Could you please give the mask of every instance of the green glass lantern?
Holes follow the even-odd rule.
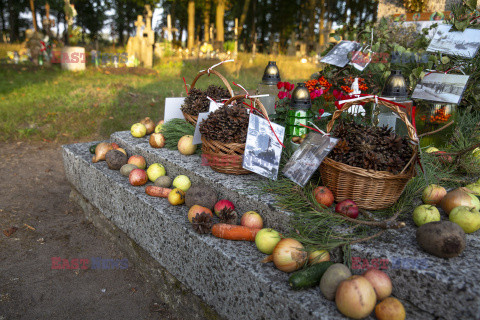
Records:
[[[310,97],[310,92],[306,87],[304,83],[298,83],[296,87],[292,93],[291,103],[287,115],[287,126],[286,130],[288,136],[301,136],[308,133],[309,129],[302,126],[299,124],[310,126],[309,122],[312,121],[314,116],[311,110],[312,105]]]

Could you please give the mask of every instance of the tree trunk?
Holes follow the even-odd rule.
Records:
[[[309,21],[308,24],[308,30],[307,39],[308,47],[314,47],[315,39],[315,15],[316,9],[315,11],[316,4],[316,0],[309,0],[307,8],[308,8]]]
[[[193,47],[194,45],[195,19],[195,1],[193,0],[189,0],[188,3],[188,36],[187,47],[190,51]]]
[[[243,27],[245,23],[247,16],[251,0],[245,0],[241,16],[240,17],[239,21],[238,36],[240,36],[243,30]]]
[[[3,5],[3,1],[0,9],[0,13],[1,25],[3,31],[6,31],[6,25],[4,12],[5,7]],[[0,42],[3,42],[4,37],[3,36],[1,40],[0,38]]]
[[[219,43],[223,44],[224,40],[224,24],[225,4],[225,0],[217,0],[216,17],[216,39]]]
[[[210,40],[210,16],[211,4],[211,0],[205,0],[205,8],[203,13],[204,21],[204,41],[208,43]]]
[[[10,38],[10,42],[14,42],[19,40],[19,12],[16,5],[15,4],[16,0],[9,0],[8,2],[9,18]]]
[[[56,21],[56,35],[57,39],[60,39],[59,32],[60,32],[59,28],[61,17],[61,11],[59,11],[57,12]]]
[[[325,44],[325,17],[326,11],[325,0],[320,0],[320,6],[319,33],[319,44],[320,48],[323,48]]]
[[[30,0],[30,7],[32,14],[33,26],[35,31],[38,31],[38,28],[36,20],[36,13],[34,5],[34,0]]]

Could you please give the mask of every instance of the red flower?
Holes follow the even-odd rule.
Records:
[[[284,82],[278,82],[277,85],[277,87],[279,90],[283,88],[284,86]]]
[[[315,92],[310,92],[310,96],[311,100],[315,99],[317,96]]]
[[[292,91],[294,88],[294,84],[286,82],[285,84],[285,88],[289,91]]]
[[[322,116],[324,113],[325,112],[324,109],[319,109],[319,111],[318,111],[320,116]]]
[[[283,91],[280,91],[278,94],[278,98],[281,99],[285,98],[287,95],[287,93]]]
[[[291,98],[292,97],[290,93],[287,93],[287,96],[290,100]]]

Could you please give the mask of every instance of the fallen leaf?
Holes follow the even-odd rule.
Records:
[[[9,229],[3,230],[4,235],[8,237],[12,236],[18,229],[17,227],[10,227]]]
[[[35,231],[37,229],[33,227],[25,223],[24,222],[24,226],[31,230]]]

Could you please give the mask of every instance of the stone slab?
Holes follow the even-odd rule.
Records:
[[[407,227],[399,230],[391,230],[376,240],[352,246],[352,256],[371,261],[376,258],[389,260],[388,271],[394,284],[394,295],[411,302],[418,307],[439,317],[454,319],[461,313],[467,319],[478,319],[480,314],[480,273],[471,271],[480,269],[480,237],[479,232],[467,236],[467,248],[458,258],[444,259],[435,257],[422,251],[416,242],[415,236],[416,228],[411,219],[406,219]],[[207,183],[217,189],[221,195],[239,205],[239,213],[254,209],[265,217],[266,225],[287,232],[291,213],[280,210],[274,206],[276,200],[270,195],[263,195],[255,188],[254,183],[266,179],[255,174],[235,176],[217,173],[207,166],[202,166],[200,155],[182,156],[177,151],[150,148],[147,138],[133,138],[129,131],[113,133],[111,140],[126,148],[128,152],[145,156],[147,163],[160,162],[165,166],[169,175],[186,174],[195,182]],[[414,280],[414,284],[404,285]]]
[[[478,235],[469,235],[467,249],[460,257],[448,260],[436,258],[420,251],[414,238],[415,230],[408,220],[408,227],[399,231],[390,231],[381,239],[366,243],[352,246],[352,256],[364,259],[382,258],[390,260],[388,273],[392,278],[395,296],[405,300],[409,314],[416,314],[412,319],[427,319],[433,317],[458,320],[458,315],[462,313],[462,319],[475,319],[480,312],[478,296],[480,292],[478,287],[479,279],[478,273],[471,270],[478,270],[480,243]],[[251,183],[263,179],[256,175],[237,176],[220,174],[201,164],[199,155],[182,156],[176,151],[150,148],[147,138],[134,138],[127,132],[114,133],[111,138],[131,154],[142,154],[148,163],[159,162],[165,166],[169,175],[186,174],[190,177],[193,183],[204,182],[217,189],[222,196],[233,201],[241,212],[252,210],[258,211],[265,217],[266,225],[286,231],[291,214],[274,208],[274,199],[270,196],[260,196]],[[150,220],[144,218],[140,221],[126,212],[121,219],[104,212],[110,210],[108,202],[122,201],[115,196],[106,200],[97,199],[88,188],[98,184],[98,175],[107,175],[102,180],[105,184],[112,185],[120,184],[116,189],[126,188],[120,193],[139,189],[130,185],[119,173],[107,169],[105,163],[92,164],[86,146],[73,145],[64,147],[66,172],[72,173],[71,182],[87,199],[121,229],[163,265],[163,257],[154,251],[164,241],[168,242],[167,237],[152,238],[143,234],[145,226],[141,224]],[[214,246],[215,241],[225,242],[225,248],[230,248],[232,255],[230,259],[238,260],[239,255],[255,259],[255,271],[264,272],[263,267],[256,266],[262,256],[253,245],[215,239],[207,244]],[[281,282],[285,287],[288,276],[269,266],[267,279]],[[165,199],[153,199],[144,195],[142,187],[140,194],[134,201],[151,205],[153,200],[160,201]],[[174,208],[167,206],[156,209],[156,213],[168,214],[173,211],[186,211],[186,208]],[[184,217],[182,231],[174,234],[186,232],[189,237],[195,237]],[[77,166],[84,166],[89,178],[83,178],[76,170]],[[202,283],[178,279],[188,287]],[[218,254],[225,255],[224,251],[212,250],[213,257]],[[289,291],[287,286],[287,297],[295,297],[295,292]],[[216,305],[212,305],[221,315],[225,315],[226,310],[218,311]],[[305,298],[311,290],[307,290],[300,295]],[[122,197],[124,203],[129,203],[129,197]],[[314,299],[323,299],[318,291]],[[133,210],[122,204],[124,211]],[[266,296],[265,290],[255,291],[264,294],[262,298]],[[210,304],[213,299],[204,300]],[[89,180],[97,180],[90,185]],[[399,259],[404,265],[398,265]],[[241,275],[248,275],[251,270]],[[306,303],[312,307],[316,304]],[[197,243],[189,238],[189,242]],[[265,284],[265,276],[261,276]],[[246,244],[249,251],[245,251]],[[324,301],[328,305],[332,302]],[[78,189],[77,185],[84,186]],[[260,289],[257,285],[254,290]]]

